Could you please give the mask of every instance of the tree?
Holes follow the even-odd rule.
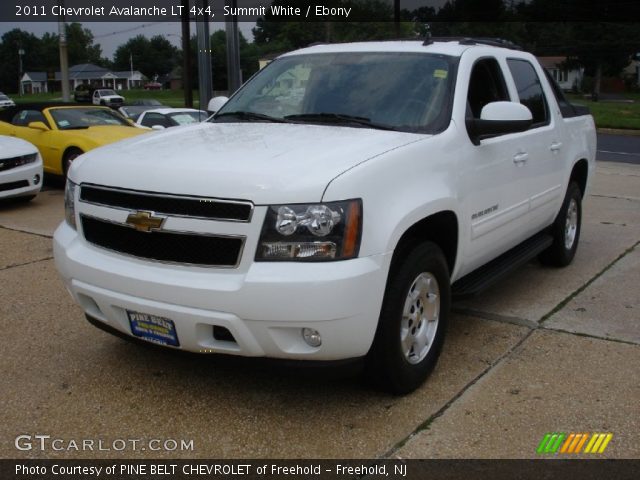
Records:
[[[73,65],[85,63],[90,63],[98,65],[103,65],[104,61],[100,44],[94,44],[94,38],[92,33],[89,29],[83,28],[81,24],[73,22],[67,25],[66,30],[68,50],[68,57],[69,65]]]
[[[0,44],[0,64],[2,67],[0,70],[0,91],[15,93],[19,91],[19,79],[20,75],[19,68],[19,50],[21,49],[26,53],[22,56],[23,64],[22,72],[33,70],[40,70],[39,66],[43,58],[40,40],[34,35],[19,29],[14,29],[5,33]]]
[[[316,42],[335,42],[381,40],[399,37],[408,37],[413,35],[413,24],[409,22],[401,23],[399,33],[392,21],[394,17],[392,5],[378,0],[327,0],[322,4],[327,7],[337,6],[351,9],[349,21],[326,21],[322,22],[302,21],[284,22],[282,16],[274,17],[269,10],[265,16],[258,19],[255,27],[252,31],[254,35],[255,43],[266,47],[264,51],[275,52],[286,51],[304,47]],[[312,13],[317,2],[310,0],[301,0],[295,4],[304,10],[310,5]],[[290,3],[285,0],[274,0],[272,5],[286,5]]]
[[[174,46],[165,38],[159,35],[149,39],[143,35],[138,35],[117,48],[114,57],[113,65],[116,70],[130,70],[132,61],[134,69],[138,70],[148,78],[152,78],[156,75],[162,75],[171,72],[174,67],[180,64],[180,59],[179,50]]]

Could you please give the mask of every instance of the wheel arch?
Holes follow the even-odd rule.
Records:
[[[76,145],[69,145],[65,147],[60,159],[60,170],[62,173],[62,175],[66,175],[66,172],[64,170],[65,159],[68,154],[73,150],[77,150],[82,153],[86,152],[86,150]]]
[[[587,159],[582,158],[574,163],[569,179],[569,183],[575,181],[578,185],[581,191],[583,198],[587,188],[588,183],[589,169],[589,165]]]
[[[418,243],[426,241],[430,241],[439,246],[445,257],[450,275],[454,272],[457,259],[459,240],[459,224],[458,217],[453,210],[443,210],[436,213],[431,214],[415,222],[405,230],[396,243],[394,250],[392,261],[392,267],[400,261],[407,253],[413,247]]]

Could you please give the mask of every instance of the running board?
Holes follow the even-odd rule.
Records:
[[[545,232],[541,232],[528,239],[490,262],[459,279],[452,286],[452,295],[457,298],[474,295],[484,290],[507,275],[513,270],[523,265],[543,251],[551,245],[553,241],[552,236]]]

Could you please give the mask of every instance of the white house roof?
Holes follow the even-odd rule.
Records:
[[[140,71],[134,70],[133,72],[129,71],[114,71],[92,64],[82,64],[69,67],[69,76],[70,80],[76,80],[129,79],[134,79],[138,80],[144,77]],[[24,72],[28,77],[23,76],[21,81],[38,81],[42,82],[47,81],[47,72]],[[55,81],[61,81],[61,71],[55,72]]]
[[[551,69],[560,67],[567,60],[567,56],[548,56],[544,57],[537,57],[540,63],[544,68]]]
[[[41,82],[46,82],[47,80],[47,76],[46,72],[24,72],[23,76],[21,80],[21,81],[26,82],[24,81]]]

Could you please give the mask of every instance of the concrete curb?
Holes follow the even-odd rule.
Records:
[[[631,136],[640,136],[640,130],[625,129],[603,128],[597,128],[597,133],[602,134],[614,135]]]

